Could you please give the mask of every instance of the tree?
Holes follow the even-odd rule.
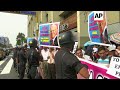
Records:
[[[25,34],[23,33],[18,33],[18,34],[16,38],[16,42],[17,40],[16,45],[23,45],[24,42],[25,44],[26,37],[25,39]]]

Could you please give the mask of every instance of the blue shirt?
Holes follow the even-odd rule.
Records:
[[[98,63],[103,64],[109,64],[109,57],[107,57],[107,58],[103,60],[104,59],[99,58],[98,61]]]

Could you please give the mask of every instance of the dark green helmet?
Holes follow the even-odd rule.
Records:
[[[67,31],[69,32],[66,32],[59,34],[59,44],[62,45],[71,43],[75,42],[73,36],[73,35],[71,31]]]
[[[32,47],[37,47],[37,40],[33,39],[29,42],[29,46]]]

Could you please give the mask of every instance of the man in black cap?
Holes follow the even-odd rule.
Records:
[[[13,58],[14,62],[13,60],[14,64],[14,67],[17,72],[17,65],[16,61],[17,57],[17,53],[18,47],[15,47],[13,53]]]
[[[19,53],[19,78],[21,79],[25,78],[24,77],[26,66],[27,58],[26,51],[26,47],[24,46],[22,47],[21,48],[21,49]]]

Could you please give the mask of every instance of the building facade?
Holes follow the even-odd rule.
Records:
[[[41,24],[53,22],[59,22],[59,16],[56,14],[58,14],[56,10],[56,12],[52,11],[36,11],[36,15],[34,16],[28,16],[28,37],[33,37],[35,36],[33,35],[38,36],[39,28],[39,24]]]
[[[79,40],[78,44],[79,46],[83,46],[85,42],[89,41],[90,39],[89,40],[88,29],[88,14],[92,11],[77,11],[77,24],[78,38],[78,42]],[[120,28],[119,30],[120,26],[120,11],[106,11],[107,25],[108,30],[108,34],[111,34],[116,32],[120,32]]]
[[[28,16],[28,37],[34,37],[34,36],[38,37],[39,35],[39,24],[49,23],[54,22],[60,22],[60,33],[63,33],[70,30],[74,34],[75,38],[75,41],[78,41],[78,46],[83,46],[85,42],[89,41],[88,28],[88,14],[92,11],[36,11],[36,15],[32,16]],[[107,21],[108,29],[110,32],[111,33],[117,32],[119,31],[120,33],[119,27],[120,29],[120,11],[106,11]]]
[[[78,35],[77,30],[77,11],[61,11],[59,15],[60,17],[60,33],[63,33],[67,31],[71,31],[72,32],[74,36],[74,40],[77,41],[78,41],[78,37],[77,33]]]

